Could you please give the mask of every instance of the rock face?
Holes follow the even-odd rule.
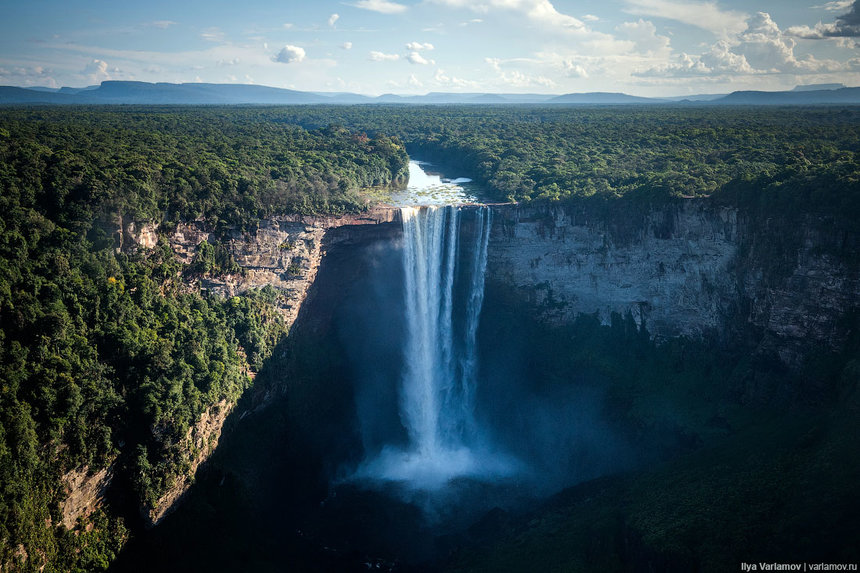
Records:
[[[598,313],[607,320],[612,312],[632,314],[637,323],[646,322],[649,331],[658,336],[697,335],[718,328],[727,302],[723,299],[732,289],[732,279],[726,271],[737,252],[737,213],[727,209],[712,212],[691,205],[676,211],[654,211],[647,214],[635,236],[617,237],[605,222],[586,214],[560,209],[528,209],[498,207],[489,252],[488,271],[491,277],[517,287],[552,321],[567,321],[582,313]]]
[[[232,232],[225,244],[245,274],[203,279],[200,286],[225,296],[233,296],[252,289],[270,286],[281,292],[277,305],[288,325],[293,324],[310,287],[314,280],[327,243],[327,232],[333,228],[382,224],[399,221],[399,210],[380,208],[359,216],[355,215],[339,217],[282,217],[262,221],[255,233]],[[199,244],[211,236],[203,222],[179,224],[169,238],[170,246],[184,263],[190,263]]]
[[[839,350],[850,333],[842,318],[860,307],[860,237],[855,229],[838,228],[808,214],[792,221],[762,220],[754,215],[704,200],[688,200],[657,207],[644,207],[626,203],[621,209],[495,205],[486,277],[515,288],[544,320],[564,323],[582,313],[597,313],[608,322],[612,313],[629,314],[659,340],[676,336],[725,338],[751,335],[759,350],[773,354],[788,366],[796,366],[813,345]],[[229,297],[269,285],[280,291],[278,305],[289,327],[295,322],[329,246],[353,242],[358,248],[374,235],[389,240],[400,236],[400,210],[380,207],[363,216],[327,217],[284,217],[262,221],[256,233],[231,232],[224,243],[244,273],[202,280],[200,286]],[[223,402],[212,406],[189,432],[187,450],[193,473],[216,447],[225,420],[234,405]],[[175,255],[190,264],[199,244],[212,236],[204,222],[180,224],[168,238]],[[190,476],[179,479],[154,507],[144,510],[146,520],[154,525],[166,516],[191,485]],[[120,225],[123,249],[153,247],[157,241],[151,226]],[[89,492],[105,478],[69,476],[70,496],[96,500]],[[71,522],[88,510],[71,500],[64,508],[64,521]]]
[[[270,286],[280,293],[276,303],[288,327],[294,323],[316,275],[327,247],[332,244],[353,240],[355,234],[366,235],[386,223],[398,223],[400,214],[398,209],[378,208],[366,214],[337,217],[282,217],[261,221],[255,233],[232,232],[222,242],[242,269],[242,273],[202,279],[199,286],[225,296],[239,295],[249,290]],[[153,507],[142,508],[141,513],[146,525],[155,526],[172,511],[190,487],[197,468],[206,461],[216,447],[226,420],[234,405],[223,401],[211,406],[188,432],[184,449],[190,471],[178,477]],[[185,264],[191,263],[200,244],[213,236],[210,229],[203,220],[179,224],[167,238],[174,253]],[[119,247],[123,249],[153,248],[157,243],[154,225],[126,223]],[[72,492],[70,500],[79,494]]]
[[[627,213],[570,208],[524,208],[514,205],[497,206],[489,251],[488,276],[518,289],[547,321],[567,321],[581,313],[598,313],[605,321],[613,313],[630,314],[654,336],[732,336],[743,330],[755,329],[762,350],[774,351],[787,365],[795,365],[812,345],[820,344],[837,350],[848,335],[840,323],[843,316],[860,305],[860,242],[856,230],[831,228],[826,221],[807,216],[795,221],[762,221],[735,208],[721,207],[705,200],[690,200],[653,208],[629,208]]]
[[[65,489],[67,496],[61,507],[63,525],[70,530],[76,528],[78,518],[85,518],[102,505],[106,491],[112,476],[112,468],[103,468],[91,474],[87,465],[68,472],[62,476],[62,483]]]
[[[153,508],[146,508],[142,513],[146,524],[150,527],[155,526],[169,514],[191,486],[197,468],[206,461],[215,449],[220,438],[224,423],[235,404],[223,400],[207,409],[196,424],[189,429],[185,439],[184,451],[188,453],[188,458],[189,469],[187,473],[178,477],[171,488],[161,497]]]

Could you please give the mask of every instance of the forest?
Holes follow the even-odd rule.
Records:
[[[115,220],[150,221],[167,227],[179,220],[205,219],[214,229],[247,228],[264,217],[282,213],[329,214],[359,211],[365,207],[356,191],[367,186],[384,185],[403,177],[407,155],[396,138],[368,138],[335,128],[309,132],[297,126],[273,123],[249,124],[225,110],[164,110],[110,111],[5,110],[0,116],[0,375],[0,563],[12,563],[37,550],[55,571],[99,569],[105,567],[127,533],[115,516],[100,517],[110,522],[90,535],[73,535],[62,527],[44,527],[60,523],[61,475],[71,469],[111,467],[127,484],[132,506],[152,505],[172,478],[187,470],[180,446],[190,426],[208,408],[222,401],[235,403],[286,329],[273,306],[276,293],[268,288],[224,300],[188,286],[195,277],[239,270],[219,246],[204,242],[190,266],[179,263],[163,238],[149,251],[121,252],[114,245]]]
[[[455,168],[482,183],[490,201],[543,204],[587,201],[602,206],[672,201],[704,196],[725,204],[753,206],[756,213],[818,211],[848,221],[860,218],[860,109],[829,107],[794,109],[663,107],[658,108],[437,106],[123,107],[13,107],[0,109],[0,491],[0,568],[54,571],[104,571],[138,525],[128,509],[152,504],[175,477],[189,471],[179,446],[194,421],[218,402],[236,403],[288,331],[273,305],[278,293],[268,287],[225,299],[200,289],[194,278],[242,272],[226,251],[205,241],[188,265],[179,262],[163,235],[182,221],[204,221],[217,235],[232,230],[253,232],[261,220],[278,215],[337,215],[370,209],[367,189],[405,184],[408,154]],[[125,492],[122,502],[91,517],[93,527],[71,532],[61,524],[62,474],[78,468],[111,468]],[[153,249],[118,250],[115,239],[117,220],[157,224],[160,238]]]

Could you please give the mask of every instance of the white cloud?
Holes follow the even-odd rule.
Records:
[[[223,41],[225,36],[223,31],[217,27],[211,27],[202,31],[200,34],[201,39],[212,42],[219,42]]]
[[[641,54],[658,55],[668,56],[670,52],[670,42],[669,37],[658,35],[656,27],[652,22],[640,19],[636,22],[625,22],[615,28],[620,36],[634,43],[636,51]]]
[[[503,83],[510,86],[519,88],[532,87],[544,87],[551,88],[556,85],[554,81],[543,76],[532,76],[516,70],[508,72],[502,72],[498,79]]]
[[[738,54],[732,51],[730,43],[725,40],[720,40],[710,48],[711,49],[700,57],[700,62],[709,73],[718,72],[718,73],[749,74],[756,73],[743,54]]]
[[[562,64],[564,68],[565,72],[568,77],[577,78],[587,78],[589,77],[586,69],[581,65],[574,62],[570,60],[564,60]]]
[[[87,77],[89,81],[95,84],[112,78],[112,74],[117,74],[120,70],[116,67],[110,68],[108,64],[104,61],[99,59],[93,59],[84,69],[82,73]]]
[[[53,76],[54,73],[52,69],[41,66],[17,66],[12,68],[0,68],[0,82],[4,85],[39,86],[45,86],[54,88],[59,87],[58,83]]]
[[[841,11],[849,9],[854,3],[854,0],[835,0],[822,5],[812,6],[811,9],[823,9],[827,11]]]
[[[705,52],[699,56],[681,54],[676,61],[651,67],[643,71],[635,72],[634,76],[643,77],[742,76],[769,74],[804,74],[833,72],[845,70],[847,65],[831,60],[818,60],[810,54],[800,59],[794,54],[795,40],[785,35],[767,12],[759,12],[749,19],[748,29],[733,40],[722,39],[715,43]]]
[[[378,62],[385,61],[395,61],[400,58],[400,54],[387,54],[382,52],[376,51],[371,51],[369,54],[369,60]]]
[[[341,49],[347,50],[351,50],[353,46],[352,42],[347,41],[340,45]]]
[[[747,15],[740,12],[720,9],[714,1],[670,0],[626,0],[628,7],[626,11],[635,14],[663,18],[677,21],[709,31],[721,38],[727,38],[743,32],[746,28]]]
[[[590,14],[587,14],[582,17],[582,20],[589,22],[592,22],[599,21],[600,18],[594,15]]]
[[[292,23],[285,23],[281,26],[285,29],[290,29],[294,27],[294,24]]]
[[[410,63],[420,65],[428,65],[435,64],[434,60],[429,60],[425,58],[418,52],[413,51],[407,54],[406,58]]]
[[[414,42],[410,42],[406,44],[406,49],[412,51],[429,50],[433,50],[434,48],[433,44],[427,43]]]
[[[583,22],[571,16],[559,12],[549,0],[486,0],[482,2],[475,2],[471,0],[431,0],[437,3],[458,8],[466,8],[477,12],[488,13],[491,9],[508,10],[522,13],[531,21],[543,25],[576,31],[585,31],[586,27]]]
[[[485,58],[485,62],[497,73],[497,80],[502,84],[519,88],[530,87],[546,87],[551,88],[556,86],[555,81],[543,75],[539,74],[535,75],[518,69],[508,70],[503,69],[504,66],[529,66],[541,63],[533,59],[519,58],[504,60],[497,58]],[[587,77],[583,70],[583,77]]]
[[[414,74],[410,74],[409,80],[408,81],[408,85],[415,87],[423,87],[422,83]]]
[[[384,14],[396,14],[401,13],[407,10],[407,6],[388,0],[360,0],[354,3],[348,4],[354,7],[377,12]]]
[[[340,17],[339,14],[335,13],[330,16],[328,20],[328,25],[333,28],[335,24]]]
[[[285,45],[273,59],[275,62],[288,64],[301,62],[305,58],[306,54],[305,50],[300,47],[292,45]]]
[[[434,80],[439,84],[446,87],[467,88],[475,88],[479,86],[478,82],[464,79],[453,76],[448,76],[443,69],[437,69],[434,75]]]
[[[217,61],[216,65],[220,67],[225,67],[238,65],[241,61],[239,57],[228,59],[221,59]]]
[[[751,66],[759,70],[773,72],[795,72],[834,71],[842,67],[837,62],[816,60],[813,56],[809,55],[802,59],[798,59],[794,54],[795,40],[784,35],[768,13],[760,12],[750,19],[749,28],[740,38],[740,43],[736,51],[743,53]]]

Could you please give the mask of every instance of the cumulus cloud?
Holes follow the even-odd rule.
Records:
[[[400,58],[399,54],[387,54],[382,52],[376,51],[371,51],[369,54],[369,60],[378,62],[387,61],[395,61]]]
[[[427,43],[414,42],[410,42],[406,44],[406,49],[412,51],[429,50],[433,50],[434,48],[433,44]]]
[[[406,58],[410,63],[420,65],[428,65],[435,64],[434,60],[429,60],[423,57],[419,52],[414,51],[407,54]]]
[[[305,58],[306,54],[305,50],[300,47],[292,45],[285,45],[273,59],[275,62],[288,64],[301,62]]]
[[[408,85],[415,87],[423,87],[422,83],[414,74],[410,74],[409,80],[408,81]]]
[[[834,71],[841,67],[837,62],[816,60],[812,55],[799,59],[794,55],[795,40],[782,33],[778,26],[772,19],[768,13],[759,12],[750,19],[748,30],[740,36],[740,43],[736,51],[743,54],[751,66],[758,70],[769,72],[797,72]]]
[[[91,83],[100,83],[101,81],[110,80],[113,74],[117,74],[120,70],[115,67],[111,68],[105,61],[98,59],[94,59],[84,68],[83,73]]]
[[[844,70],[846,65],[832,60],[819,60],[810,55],[798,59],[794,52],[796,41],[784,33],[768,13],[760,12],[749,18],[748,28],[733,40],[721,39],[699,56],[682,54],[674,61],[636,72],[633,76],[644,77],[735,76],[740,75],[791,73],[795,74],[831,72]]]
[[[219,67],[223,67],[234,66],[239,64],[241,60],[237,57],[234,58],[218,60],[216,64]]]
[[[600,18],[594,15],[590,14],[587,14],[582,17],[583,22],[584,21],[591,22],[599,21]]]
[[[860,37],[860,0],[855,0],[850,4],[850,11],[838,17],[835,22],[829,23],[824,23],[820,22],[813,27],[805,26],[796,26],[787,28],[787,34],[805,39],[850,38]],[[839,2],[832,2],[825,6],[825,9],[834,10],[839,9],[827,7],[832,4],[844,10],[849,6]]]
[[[747,16],[740,12],[720,9],[714,1],[667,0],[626,0],[628,12],[641,15],[670,19],[710,31],[718,37],[727,38],[742,32],[746,27]]]
[[[641,54],[663,54],[668,55],[670,43],[670,39],[665,36],[658,35],[656,27],[652,22],[640,19],[636,22],[625,22],[615,28],[619,36],[634,43],[636,51]]]
[[[569,60],[563,60],[562,65],[566,75],[573,78],[587,78],[589,77],[586,69],[582,65],[578,64],[573,61]]]
[[[353,46],[352,42],[346,41],[348,42],[345,42],[340,45],[341,49],[347,50],[351,50]]]
[[[401,13],[407,10],[407,6],[388,0],[360,0],[349,5],[358,8],[373,11],[384,14],[396,14]]]
[[[340,17],[339,14],[335,13],[330,16],[328,20],[328,25],[333,28],[335,24]]]

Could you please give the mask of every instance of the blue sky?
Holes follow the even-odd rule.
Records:
[[[473,92],[543,93],[618,91],[648,96],[727,92],[742,89],[786,90],[797,84],[834,82],[860,86],[860,0],[447,0],[245,1],[149,0],[145,2],[58,0],[4,1],[0,26],[0,85],[61,87],[94,85],[106,79],[179,82],[252,83],[310,91],[348,91],[373,95],[384,93]]]

